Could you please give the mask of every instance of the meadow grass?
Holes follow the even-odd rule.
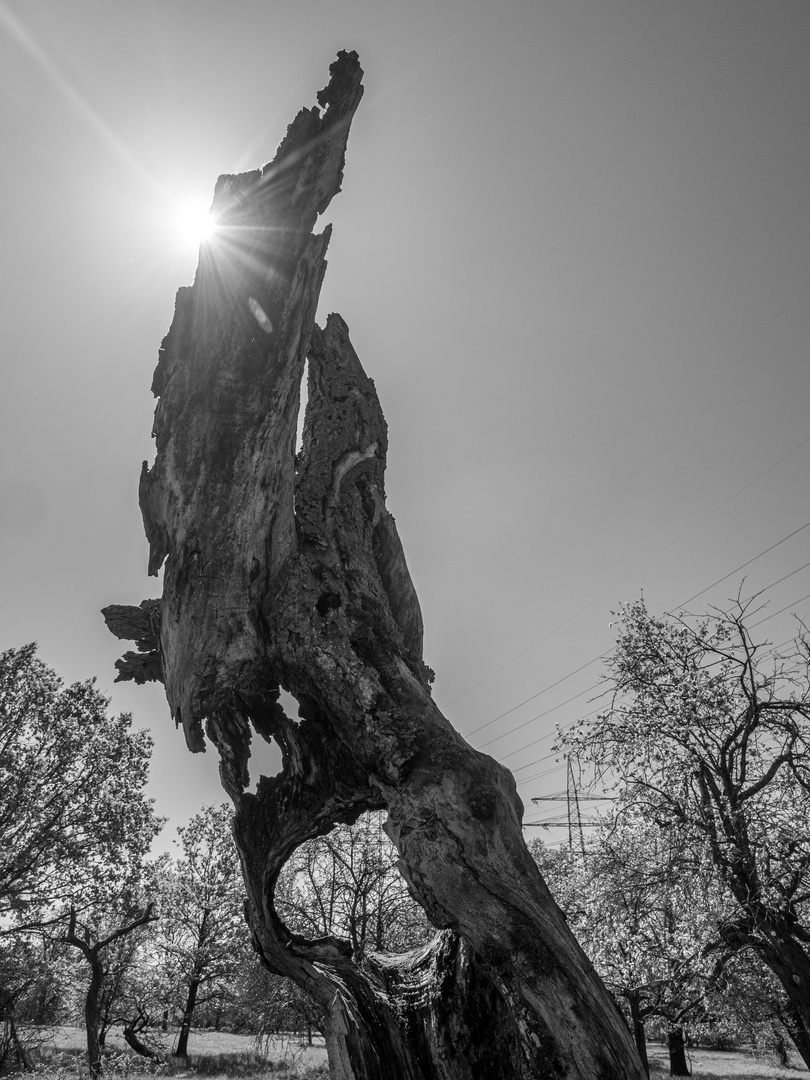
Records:
[[[329,1074],[323,1037],[315,1035],[312,1046],[298,1036],[277,1036],[259,1043],[251,1036],[193,1030],[189,1042],[189,1058],[185,1060],[168,1058],[164,1064],[157,1066],[133,1054],[118,1032],[111,1032],[107,1039],[105,1071],[110,1080],[145,1080],[150,1076],[184,1080],[204,1077],[208,1080],[258,1080],[264,1076],[275,1080],[328,1080]],[[788,1068],[780,1066],[773,1055],[741,1050],[732,1052],[690,1049],[688,1055],[694,1080],[808,1080],[810,1074],[794,1052]],[[37,1074],[44,1080],[89,1080],[83,1030],[58,1026],[41,1049]],[[665,1047],[654,1043],[648,1046],[652,1080],[668,1080],[669,1062]]]
[[[112,1080],[126,1080],[152,1076],[177,1078],[205,1077],[209,1080],[223,1080],[234,1077],[240,1080],[269,1076],[276,1080],[314,1080],[328,1077],[326,1050],[322,1036],[314,1036],[312,1045],[297,1035],[281,1035],[262,1040],[260,1044],[251,1036],[193,1030],[189,1040],[188,1059],[171,1058],[171,1041],[165,1047],[168,1056],[162,1064],[156,1064],[133,1053],[118,1032],[111,1030],[106,1039],[104,1071]],[[37,1072],[44,1080],[87,1080],[89,1073],[86,1062],[84,1033],[81,1029],[61,1026],[54,1028],[39,1050]]]
[[[790,1065],[788,1069],[779,1065],[774,1055],[741,1050],[732,1052],[695,1049],[690,1048],[687,1053],[693,1077],[697,1080],[805,1080],[810,1074],[795,1053],[791,1055]],[[654,1044],[648,1047],[648,1056],[651,1068],[651,1080],[669,1080],[669,1059],[665,1048]]]

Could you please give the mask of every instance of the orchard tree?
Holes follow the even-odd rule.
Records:
[[[728,956],[721,977],[713,987],[707,1006],[706,1022],[695,1029],[698,1036],[721,1048],[746,1044],[774,1054],[782,1067],[788,1067],[790,1063],[788,1048],[791,1041],[786,1023],[788,1003],[780,984],[754,951],[739,951]]]
[[[132,928],[130,915],[113,927],[108,926],[132,881],[141,876],[144,860],[161,825],[145,792],[152,741],[147,733],[132,731],[129,715],[109,716],[107,699],[99,693],[92,680],[65,687],[56,674],[37,658],[34,644],[0,653],[0,931],[0,936],[10,937],[12,954],[27,948],[25,935],[35,931],[46,932],[81,950],[92,970],[85,997],[89,1062],[93,1072],[100,1069],[101,1006],[105,977],[102,953]],[[5,1002],[7,1030],[12,1031],[14,1000]]]
[[[153,740],[145,731],[132,731],[130,715],[109,716],[108,701],[90,680],[65,687],[54,671],[37,658],[34,644],[0,653],[0,936],[27,926],[39,926],[63,917],[66,907],[80,908],[116,891],[139,866],[158,828],[151,802],[144,794]]]
[[[102,1051],[106,1034],[112,1024],[120,1018],[117,1008],[122,1002],[121,988],[135,961],[140,943],[137,933],[155,919],[153,902],[148,902],[143,908],[131,888],[125,888],[119,900],[106,906],[103,912],[85,911],[80,919],[75,909],[71,909],[63,941],[79,951],[89,970],[89,977],[85,987],[83,1010],[89,1068],[92,1076],[100,1076],[102,1069]]]
[[[323,1032],[323,1013],[315,1001],[291,980],[273,973],[264,965],[257,962],[256,954],[243,957],[234,981],[234,995],[228,1015],[233,1029],[254,1035],[258,1042],[266,1044],[280,1032],[296,1032],[305,1031],[311,1044],[313,1029]]]
[[[619,807],[657,823],[662,830],[677,830],[696,858],[705,850],[728,903],[728,914],[716,929],[721,943],[729,951],[754,950],[782,985],[788,1005],[785,1020],[802,1058],[810,1066],[810,930],[808,905],[810,887],[810,650],[804,632],[788,650],[775,649],[751,636],[751,606],[743,603],[701,619],[652,616],[641,600],[627,605],[621,613],[617,646],[609,666],[612,703],[593,720],[583,722],[566,736],[563,748],[594,770],[603,783],[615,782]]]
[[[41,1022],[43,1013],[42,990],[46,995],[54,983],[40,943],[30,935],[0,937],[0,1076],[29,1070],[33,1067],[32,1020]]]
[[[705,1016],[708,996],[722,973],[724,957],[706,955],[714,939],[718,909],[717,887],[692,852],[684,851],[674,830],[662,830],[653,822],[610,814],[591,832],[585,848],[553,850],[536,841],[531,848],[551,889],[604,980],[625,1011],[644,1067],[648,1071],[645,1023],[655,1018],[667,1027],[671,1075],[687,1075],[684,1029]]]
[[[166,875],[159,946],[172,973],[180,1024],[175,1056],[187,1057],[188,1040],[196,1008],[222,997],[238,969],[241,957],[249,948],[249,934],[244,912],[245,896],[240,864],[232,834],[233,811],[225,805],[205,807],[193,817],[187,827],[178,830],[183,854]]]

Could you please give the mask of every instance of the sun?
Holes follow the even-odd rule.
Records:
[[[177,206],[174,216],[174,229],[180,240],[185,244],[196,247],[205,242],[211,240],[216,231],[217,225],[216,221],[205,204],[200,202],[187,202]]]

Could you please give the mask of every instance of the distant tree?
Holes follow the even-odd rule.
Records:
[[[782,985],[787,1003],[785,1021],[804,1061],[810,1066],[810,925],[807,918],[810,881],[810,651],[804,631],[786,652],[755,641],[748,627],[753,612],[747,603],[702,619],[653,617],[640,600],[625,607],[620,615],[618,643],[609,668],[611,706],[566,734],[562,748],[595,771],[602,783],[617,782],[618,807],[657,823],[662,830],[677,829],[696,856],[705,850],[728,903],[728,915],[717,928],[719,945],[732,952],[753,949]]]
[[[108,716],[108,702],[91,680],[65,687],[56,674],[37,658],[34,644],[0,653],[0,937],[8,940],[11,955],[22,955],[31,947],[31,932],[45,933],[80,949],[91,967],[92,975],[87,993],[88,1051],[92,1072],[100,1069],[99,1037],[104,981],[101,953],[128,931],[127,920],[110,927],[121,898],[141,873],[144,859],[161,824],[145,792],[152,741],[147,733],[132,731],[129,715]],[[14,999],[5,1003],[7,1031],[13,1026],[8,1010],[20,1006]]]
[[[144,794],[152,743],[147,732],[132,731],[130,715],[108,716],[108,702],[91,680],[66,687],[54,672],[37,658],[34,644],[0,653],[0,911],[0,935],[60,918],[68,905],[79,909],[126,880],[141,861],[158,827],[151,802]]]
[[[249,933],[244,913],[244,889],[239,860],[231,832],[232,811],[226,805],[205,807],[193,817],[187,827],[178,830],[183,856],[168,870],[160,929],[159,946],[171,971],[168,977],[174,983],[180,1026],[175,1055],[187,1057],[189,1036],[196,1007],[213,1001],[225,993],[228,981],[237,973],[241,957],[249,948]]]
[[[100,1076],[102,1069],[102,1051],[107,1030],[118,1017],[116,1006],[120,1003],[122,978],[132,966],[138,946],[137,933],[155,919],[153,902],[148,902],[143,908],[134,892],[127,890],[118,902],[104,911],[100,918],[96,912],[85,912],[83,918],[79,918],[75,909],[71,909],[67,927],[62,940],[79,951],[89,969],[90,975],[84,994],[84,1014],[89,1068],[92,1076]]]
[[[291,980],[273,973],[260,963],[256,954],[245,954],[234,982],[234,993],[229,1015],[233,1029],[254,1035],[260,1043],[271,1039],[280,1032],[306,1032],[308,1040],[311,1044],[313,1030],[323,1030],[323,1016],[316,1003]]]
[[[421,908],[410,896],[406,885],[396,866],[397,851],[383,831],[380,811],[365,814],[352,825],[338,825],[327,834],[301,845],[284,868],[276,889],[276,909],[292,931],[314,937],[339,936],[348,940],[355,955],[359,958],[369,951],[404,951],[429,940],[434,933]]]
[[[29,937],[21,937],[17,940],[7,937],[0,940],[0,1076],[30,1069],[33,1064],[30,1031],[21,1026],[38,995],[39,988],[49,982],[46,966],[43,961],[42,952]]]
[[[708,999],[705,1019],[694,1027],[694,1034],[709,1045],[724,1049],[745,1045],[773,1053],[784,1068],[789,1064],[788,1047],[791,1041],[785,1021],[788,1009],[788,1002],[779,983],[753,950],[731,954],[724,965],[721,979],[717,980]]]
[[[667,1026],[671,1075],[687,1075],[683,1031],[704,1016],[710,991],[722,973],[724,958],[706,956],[717,924],[717,887],[691,853],[683,850],[672,830],[663,832],[653,822],[607,815],[582,849],[551,850],[536,840],[532,850],[552,892],[609,989],[625,1010],[645,1071],[649,1072],[646,1044],[646,1022],[655,1019]]]

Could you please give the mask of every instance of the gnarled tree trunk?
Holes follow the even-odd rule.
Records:
[[[141,500],[153,575],[164,567],[162,600],[104,610],[111,630],[140,644],[119,663],[119,678],[162,678],[173,714],[193,751],[204,749],[206,735],[219,751],[222,783],[235,804],[235,837],[242,859],[255,944],[265,963],[311,993],[324,1010],[332,1076],[347,1080],[565,1077],[640,1080],[644,1073],[621,1015],[566,926],[521,838],[522,807],[510,772],[467,745],[435,707],[421,653],[422,619],[393,519],[385,507],[386,426],[373,384],[361,368],[342,318],[332,314],[322,330],[313,323],[330,232],[312,233],[317,218],[340,187],[349,124],[363,92],[356,53],[340,53],[316,109],[299,112],[272,162],[261,171],[218,179],[213,202],[219,231],[203,250],[194,286],[178,292],[174,321],[163,345],[154,379],[156,460],[142,475]],[[353,957],[349,943],[335,938],[307,940],[290,932],[274,910],[274,888],[280,869],[298,845],[370,809],[387,809],[387,830],[399,850],[401,872],[440,933],[428,947],[405,955]],[[284,769],[248,792],[248,762],[253,738],[277,741]],[[310,364],[303,448],[296,460],[294,439],[305,360]],[[288,716],[279,702],[279,687],[298,699],[299,719]]]

